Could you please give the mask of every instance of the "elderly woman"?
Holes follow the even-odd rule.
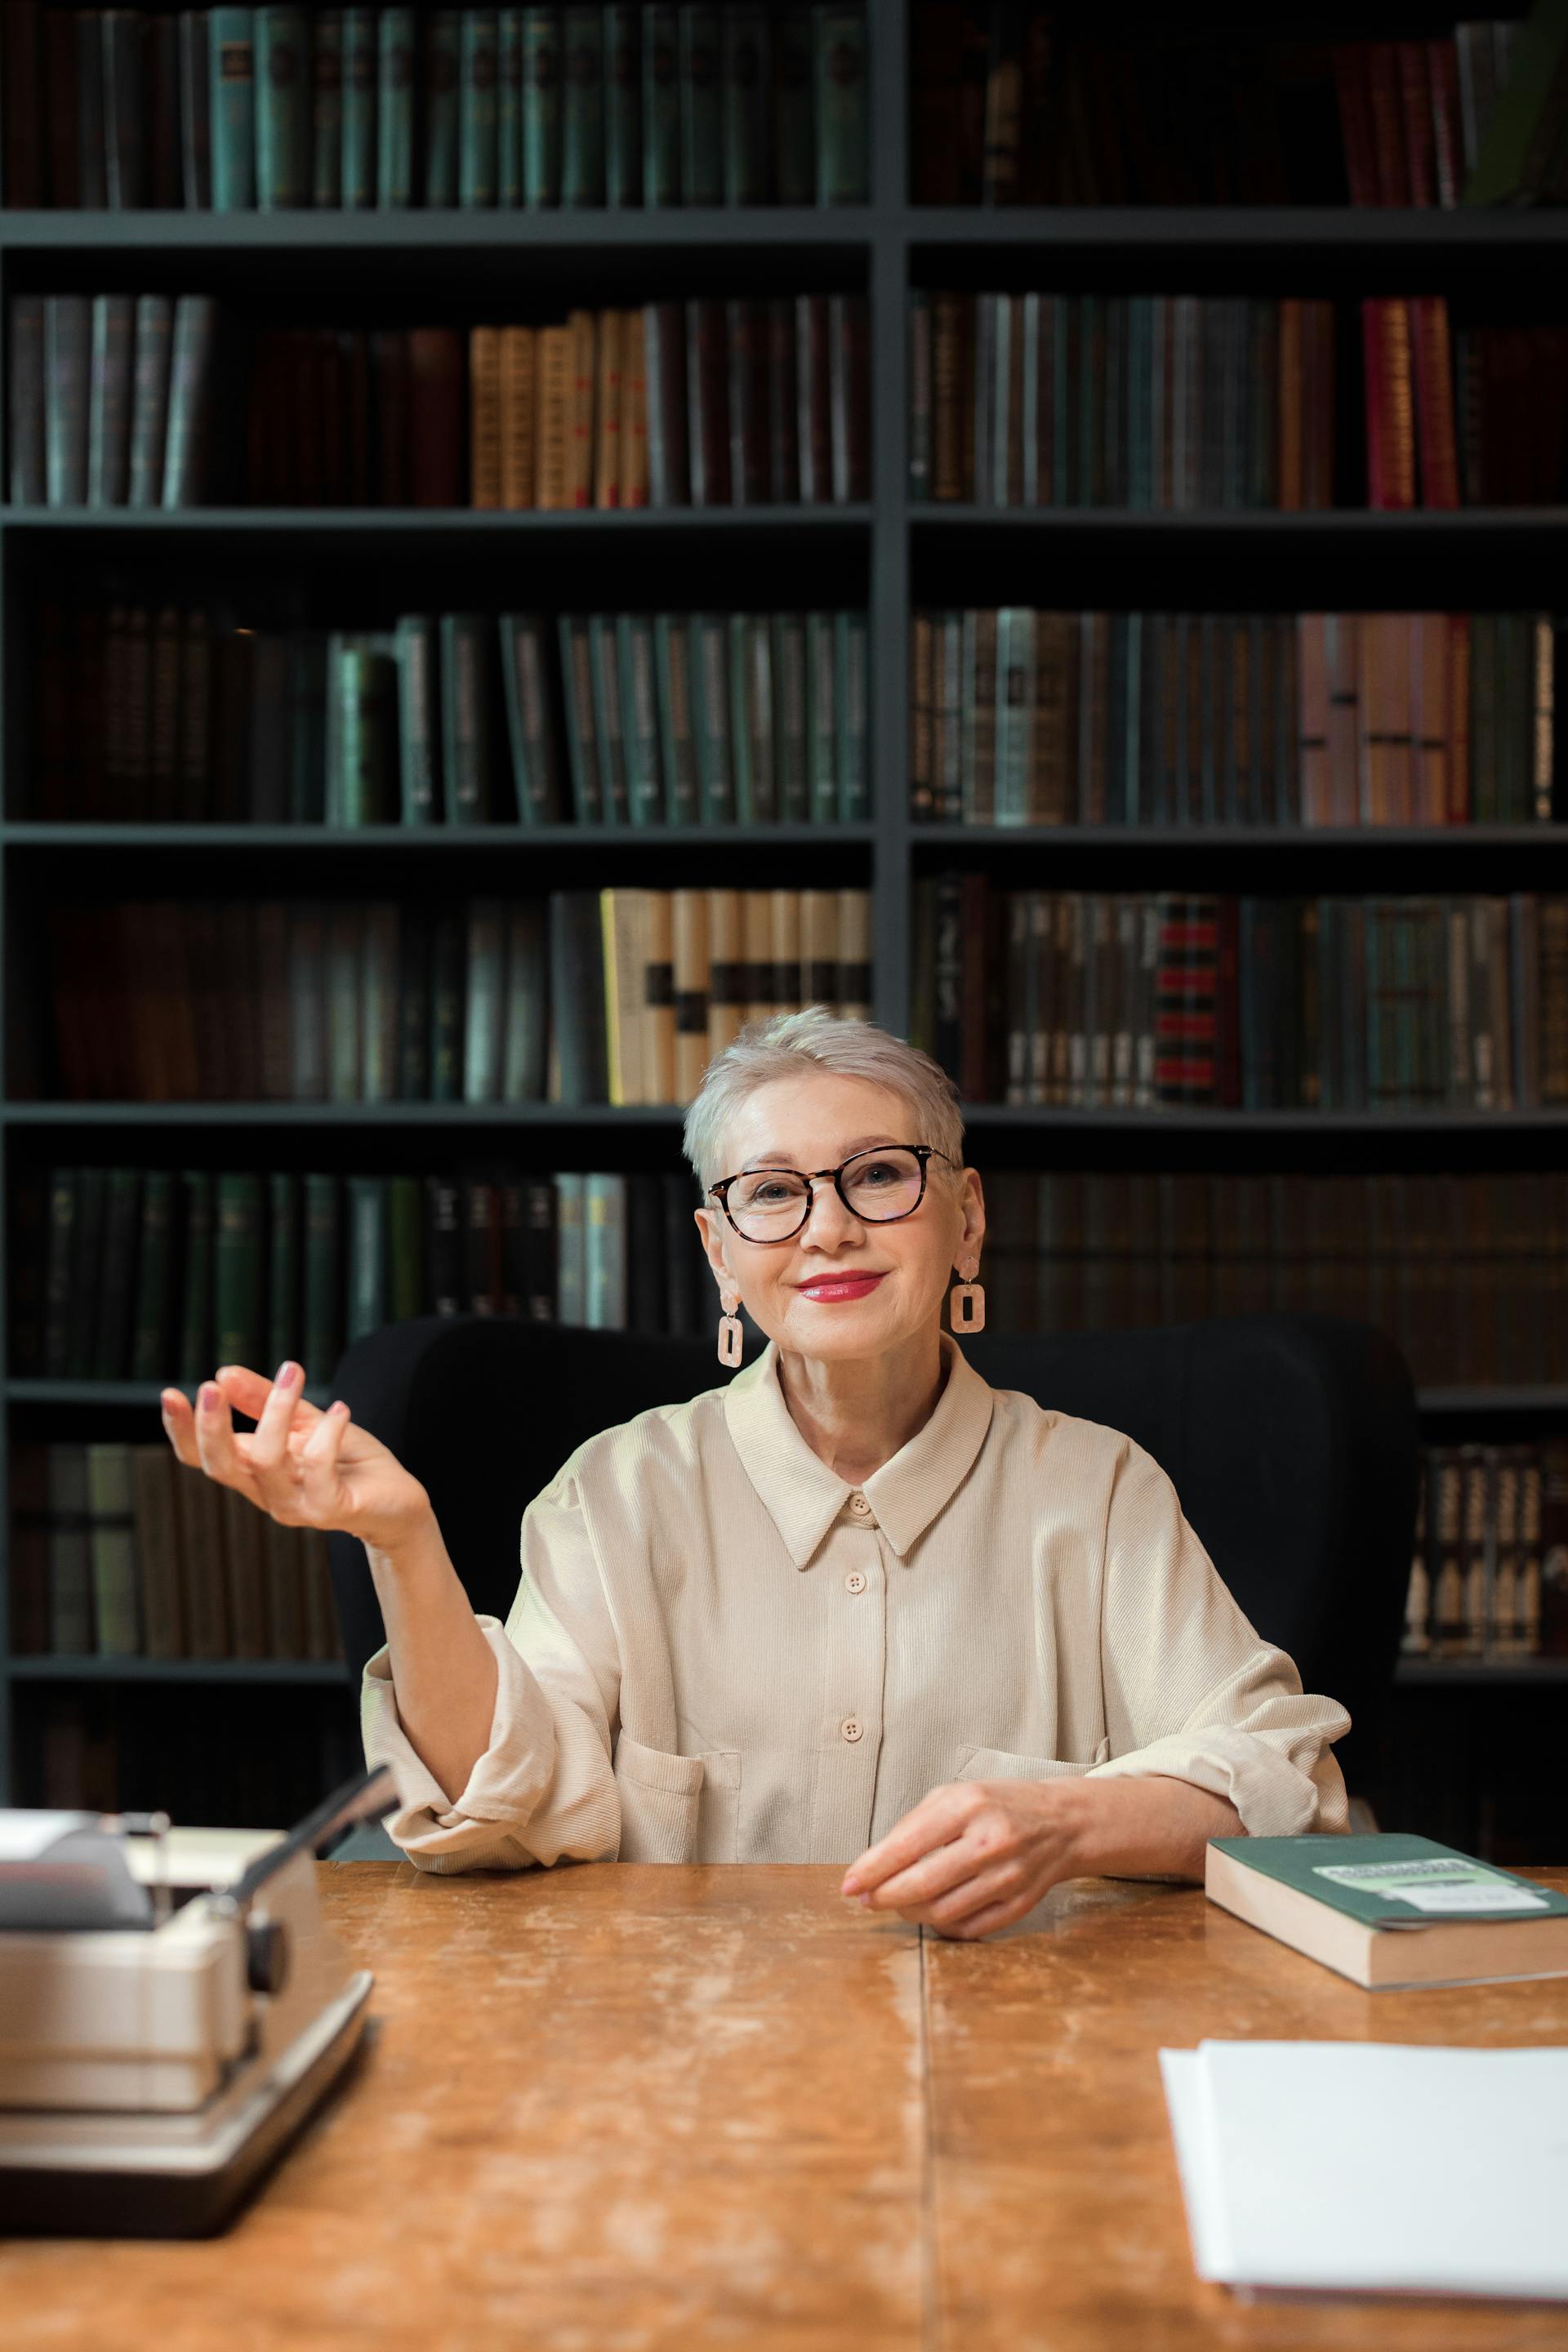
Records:
[[[167,1390],[163,1418],[177,1451],[287,1523],[348,1529],[364,1541],[389,1639],[364,1669],[364,1749],[394,1768],[401,1796],[391,1835],[420,1866],[437,1873],[590,1859],[844,1863],[844,1894],[966,1938],[1009,1926],[1060,1879],[1083,1874],[1200,1878],[1208,1838],[1344,1829],[1346,1790],[1328,1746],[1350,1727],[1342,1706],[1303,1690],[1291,1659],[1260,1639],[1223,1585],[1162,1469],[1124,1435],[988,1386],[939,1321],[952,1272],[952,1321],[980,1328],[984,1207],[951,1083],[929,1057],[876,1027],[809,1010],[746,1032],[711,1064],[686,1120],[685,1145],[704,1195],[695,1214],[721,1304],[720,1361],[739,1363],[742,1303],[769,1339],[755,1363],[688,1402],[654,1408],[584,1443],[522,1516],[520,1588],[505,1626],[471,1612],[423,1488],[335,1402],[323,1415],[302,1402],[300,1368],[284,1364],[274,1381],[226,1366],[191,1406]],[[228,1404],[259,1416],[253,1437],[233,1433]]]

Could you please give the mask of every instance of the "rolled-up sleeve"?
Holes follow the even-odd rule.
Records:
[[[487,1746],[456,1798],[443,1790],[412,1745],[400,1721],[388,1648],[384,1646],[366,1663],[362,1691],[362,1724],[367,1764],[391,1766],[399,1791],[399,1807],[387,1820],[388,1833],[419,1867],[436,1873],[521,1868],[568,1859],[615,1859],[620,1841],[620,1813],[612,1768],[613,1728],[618,1707],[620,1661],[612,1621],[571,1462],[528,1507],[521,1523],[519,1589],[504,1627],[492,1615],[475,1618],[498,1662],[497,1695]]]
[[[1303,1692],[1299,1671],[1287,1653],[1261,1640],[1228,1591],[1184,1515],[1172,1482],[1152,1457],[1129,1441],[1114,1478],[1107,1514],[1100,1635],[1106,1727],[1110,1753],[1088,1777],[1166,1774],[1230,1800],[1249,1835],[1285,1835],[1346,1831],[1349,1810],[1343,1779],[1330,1746],[1351,1727],[1348,1711],[1327,1696]]]

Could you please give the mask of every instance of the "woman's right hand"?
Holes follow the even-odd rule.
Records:
[[[376,1550],[392,1551],[419,1531],[432,1512],[427,1493],[383,1444],[353,1423],[349,1406],[339,1399],[324,1412],[304,1399],[302,1367],[285,1361],[273,1381],[241,1365],[220,1366],[214,1381],[201,1383],[195,1408],[178,1388],[160,1391],[163,1423],[179,1460],[233,1489],[284,1526],[346,1531]],[[257,1420],[249,1434],[234,1431],[231,1406]]]

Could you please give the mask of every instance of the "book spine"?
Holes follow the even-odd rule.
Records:
[[[681,112],[679,70],[679,8],[658,0],[643,9],[641,56],[643,201],[647,207],[668,208],[681,204]]]
[[[687,206],[720,205],[723,196],[723,154],[721,83],[721,10],[703,0],[680,0],[678,22],[678,42],[682,201]]]
[[[643,198],[641,21],[643,11],[635,0],[617,0],[605,8],[605,178],[606,205],[618,208],[641,205]]]
[[[865,203],[868,195],[868,40],[864,8],[819,4],[813,8],[816,130],[816,202],[827,205]]]
[[[494,7],[465,7],[461,16],[459,62],[459,205],[464,208],[492,208],[496,203],[499,174],[498,27]]]
[[[208,10],[212,208],[220,211],[250,209],[256,202],[253,10],[247,6],[225,6]]]
[[[346,6],[343,15],[342,100],[341,169],[341,204],[344,209],[370,209],[375,205],[377,171],[377,105],[380,73],[377,8],[371,6]]]
[[[305,9],[297,5],[262,5],[255,10],[254,51],[256,203],[263,211],[307,205],[310,197],[309,37]]]
[[[598,5],[569,5],[562,10],[563,131],[561,203],[566,208],[597,207],[605,202],[605,21]]]
[[[516,208],[522,204],[522,8],[514,5],[500,7],[497,21],[498,126],[497,200],[499,207]]]
[[[377,59],[376,144],[376,203],[381,209],[408,209],[414,199],[416,12],[412,6],[383,5],[379,14]]]
[[[338,208],[342,200],[343,26],[342,8],[324,8],[310,20],[310,171],[311,202],[316,208]]]
[[[731,206],[753,205],[768,202],[771,189],[772,102],[770,83],[771,50],[766,10],[758,0],[731,0],[721,15],[721,43],[724,202]]]

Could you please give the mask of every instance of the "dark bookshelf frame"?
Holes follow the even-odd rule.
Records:
[[[925,547],[1029,548],[1042,572],[1033,601],[1072,606],[1071,584],[1048,568],[1075,547],[1101,545],[1140,559],[1136,601],[1160,604],[1163,564],[1179,569],[1195,546],[1232,547],[1252,565],[1275,565],[1287,598],[1293,551],[1406,551],[1413,565],[1483,545],[1568,558],[1568,509],[1140,514],[1089,509],[1004,509],[912,501],[907,478],[907,293],[942,257],[997,256],[1005,272],[1033,253],[1047,274],[1053,255],[1145,254],[1155,280],[1189,255],[1363,258],[1370,268],[1472,268],[1487,256],[1568,255],[1568,213],[1215,208],[917,208],[909,203],[908,0],[869,0],[871,202],[840,209],[208,213],[0,212],[0,339],[9,294],[54,254],[73,271],[97,255],[121,271],[127,257],[244,267],[247,257],[360,259],[626,255],[648,270],[667,252],[691,265],[759,248],[796,262],[804,283],[818,256],[863,261],[871,314],[872,497],[864,506],[570,514],[369,509],[0,509],[0,644],[13,685],[16,669],[7,600],[17,547],[80,530],[130,542],[173,537],[384,542],[389,536],[433,545],[499,537],[552,544],[584,532],[609,550],[704,534],[757,554],[854,541],[864,549],[869,592],[873,819],[868,826],[629,830],[599,827],[401,829],[34,824],[10,817],[16,719],[0,734],[0,925],[7,919],[11,882],[37,856],[174,854],[181,862],[258,849],[276,858],[356,850],[605,855],[607,862],[733,844],[738,877],[776,851],[839,845],[868,868],[873,898],[873,1015],[900,1033],[908,1024],[910,884],[933,856],[1016,854],[1033,872],[1143,854],[1246,853],[1331,852],[1381,887],[1394,847],[1442,861],[1460,846],[1481,850],[1495,871],[1568,848],[1568,824],[1431,829],[971,828],[912,824],[908,803],[908,626],[915,557]],[[675,1140],[679,1111],[531,1106],[67,1104],[9,1101],[0,1090],[0,1280],[8,1263],[8,1143],[17,1130],[318,1128],[346,1132],[420,1127],[447,1135],[517,1127],[584,1139],[603,1157],[613,1133]],[[1278,1135],[1300,1151],[1310,1138],[1463,1134],[1473,1151],[1568,1128],[1568,1113],[1362,1115],[1072,1112],[984,1106],[969,1120],[981,1139],[1094,1130],[1113,1152],[1142,1151],[1157,1135]],[[12,1657],[0,1614],[0,1803],[11,1786],[13,1685],[80,1682],[349,1686],[341,1667],[282,1663]],[[1568,1386],[1423,1391],[1423,1423],[1434,1434],[1468,1416],[1499,1430],[1563,1424]],[[0,1329],[0,1382],[8,1407],[152,1417],[155,1388],[10,1378],[7,1321]],[[1400,1683],[1458,1687],[1561,1685],[1568,1664],[1405,1660]],[[8,1548],[9,1410],[0,1434],[0,1511]]]

